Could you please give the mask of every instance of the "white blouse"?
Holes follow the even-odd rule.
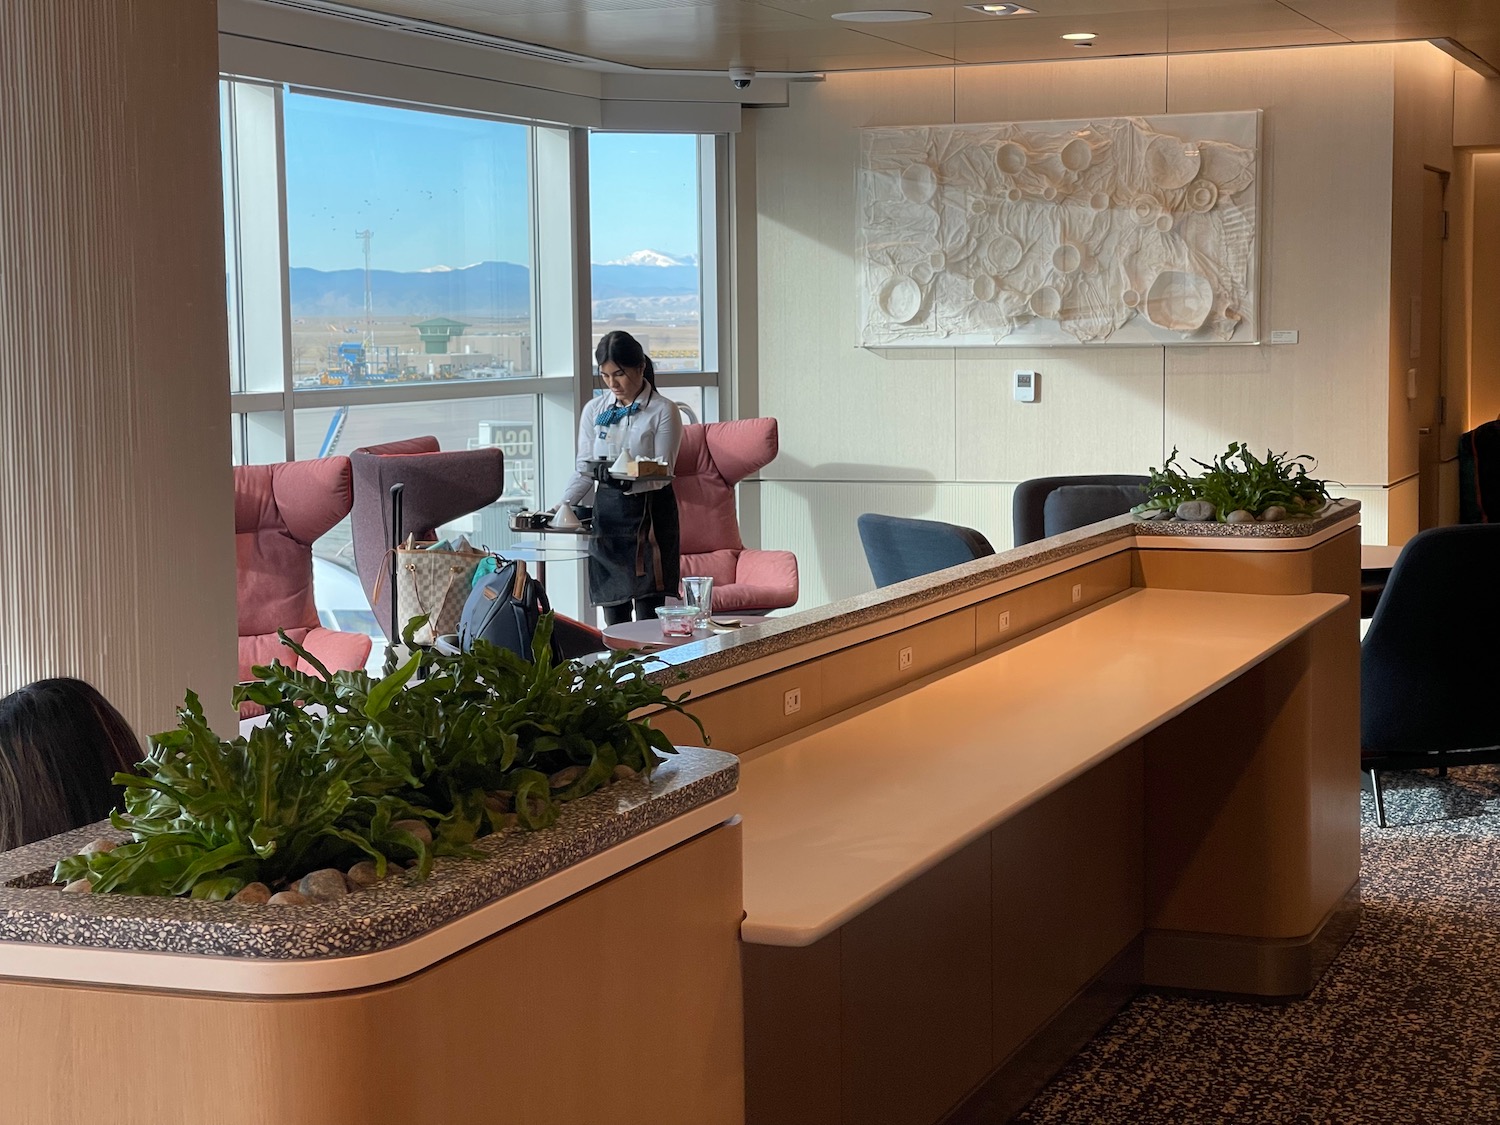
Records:
[[[676,458],[682,438],[682,424],[676,403],[647,385],[636,400],[641,409],[605,428],[597,425],[598,414],[615,403],[614,396],[607,392],[595,396],[583,409],[578,434],[576,473],[562,493],[562,502],[573,506],[589,496],[595,484],[589,472],[588,460],[608,457],[612,460],[624,451],[633,458],[650,457],[666,460],[669,477],[674,471]],[[631,491],[642,492],[660,489],[670,481],[650,478],[633,483]]]

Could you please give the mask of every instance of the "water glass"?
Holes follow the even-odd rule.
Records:
[[[706,576],[691,576],[682,578],[683,597],[684,605],[694,609],[699,627],[707,628],[712,610],[711,600],[714,578]]]

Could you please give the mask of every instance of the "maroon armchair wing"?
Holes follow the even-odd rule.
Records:
[[[333,671],[364,667],[372,643],[367,635],[328,630],[320,625],[313,595],[312,544],[350,512],[352,499],[351,469],[348,458],[337,456],[313,460],[234,468],[239,672],[241,680],[254,678],[250,668],[277,660],[316,674],[316,670],[298,658],[278,640],[278,627]]]
[[[439,526],[494,503],[504,489],[504,453],[497,448],[442,452],[436,437],[426,436],[353,450],[350,457],[353,474],[353,544],[356,569],[380,627],[389,625],[391,592],[388,572],[376,586],[382,570],[389,570],[387,556],[392,540],[390,489],[394,484],[403,484],[401,541],[413,533],[419,541],[434,539]]]
[[[740,480],[770,463],[778,453],[778,426],[775,418],[757,418],[686,426],[676,462],[674,487],[681,515],[681,573],[714,577],[713,608],[715,612],[753,612],[788,607],[796,603],[800,589],[796,556],[788,551],[745,548],[738,524],[734,487]]]
[[[390,489],[394,484],[403,484],[401,540],[414,533],[419,541],[436,538],[436,527],[490,505],[501,496],[504,486],[504,458],[498,447],[465,451],[441,451],[436,437],[425,436],[356,449],[349,455],[353,473],[353,542],[356,568],[379,625],[385,628],[390,620],[390,587],[387,556],[392,540]],[[566,657],[604,650],[602,634],[580,622],[558,614],[555,633]],[[384,570],[386,574],[376,598],[377,578]]]

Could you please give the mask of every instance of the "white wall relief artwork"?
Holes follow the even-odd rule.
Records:
[[[1070,121],[863,129],[857,193],[860,345],[871,347],[919,346],[1257,343],[1259,111]]]

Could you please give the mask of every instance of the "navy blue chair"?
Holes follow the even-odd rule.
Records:
[[[1044,477],[1027,480],[1018,484],[1013,497],[1013,543],[1018,546],[1126,513],[1146,499],[1144,490],[1149,478],[1137,475],[1107,474]]]
[[[1493,698],[1500,679],[1500,653],[1490,631],[1500,623],[1500,523],[1440,527],[1421,532],[1406,544],[1393,567],[1361,646],[1361,767],[1365,786],[1374,796],[1379,826],[1387,825],[1378,772],[1385,770],[1423,769],[1500,762],[1500,710]]]
[[[968,528],[941,522],[868,513],[859,516],[857,523],[866,558],[876,585],[882,587],[994,554],[994,549],[981,533]]]

